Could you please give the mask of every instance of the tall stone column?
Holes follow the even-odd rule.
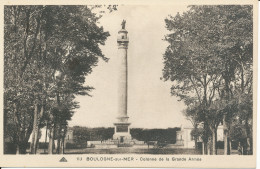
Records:
[[[117,43],[118,45],[118,53],[117,58],[119,62],[118,63],[118,112],[117,121],[118,122],[114,123],[115,127],[115,133],[113,137],[113,139],[117,139],[121,141],[122,142],[124,142],[124,140],[128,140],[132,138],[131,137],[129,127],[130,123],[128,123],[127,106],[127,52],[129,40],[127,35],[128,33],[126,29],[125,31],[125,21],[123,21],[122,24],[122,28],[118,33]]]
[[[127,35],[128,32],[125,30],[120,30],[119,33],[118,40],[117,38],[118,48],[118,57],[117,55],[119,62],[118,69],[119,73],[118,80],[118,107],[118,118],[120,122],[126,122],[128,117],[127,114],[127,55],[128,43],[129,41]]]

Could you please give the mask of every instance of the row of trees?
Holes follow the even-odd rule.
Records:
[[[176,141],[176,131],[178,131],[181,129],[176,127],[177,128],[159,129],[151,129],[135,128],[131,128],[130,133],[133,138],[139,140],[147,142],[149,141],[153,141],[164,142],[174,144]],[[98,141],[107,140],[112,138],[114,133],[114,128],[110,127],[111,128],[106,128],[102,127],[98,128],[91,128],[76,126],[72,127],[73,133],[73,140],[76,144],[81,145],[86,145],[87,140],[88,141]]]
[[[159,141],[157,142],[162,143],[175,144],[176,142],[176,132],[180,130],[180,128],[176,127],[175,128],[159,129],[149,129],[137,128],[133,128],[130,130],[131,136],[135,139],[147,142],[152,141]]]
[[[75,108],[79,107],[77,102],[74,100],[76,95],[88,95],[93,88],[85,85],[85,76],[91,73],[93,67],[97,65],[99,58],[107,61],[108,59],[103,55],[99,46],[103,45],[109,35],[98,23],[100,16],[91,11],[99,6],[90,7],[88,6],[5,6],[4,11],[4,124],[4,131],[5,143],[12,143],[11,145],[16,147],[16,153],[24,154],[30,137],[32,137],[31,148],[31,153],[36,154],[40,128],[47,127],[48,129],[49,144],[48,153],[53,154],[53,142],[56,138],[58,143],[56,153],[62,153],[62,145],[67,128],[67,121],[71,119]]]
[[[98,127],[100,128],[91,128],[85,127],[75,126],[72,128],[73,132],[73,140],[76,144],[81,145],[86,145],[87,141],[100,141],[107,140],[112,138],[114,133],[114,128],[110,127],[111,128]]]
[[[216,145],[218,125],[223,125],[224,139],[224,154],[230,154],[231,140],[243,142],[248,154],[252,153],[252,132],[253,100],[253,17],[252,6],[247,5],[243,6],[239,5],[220,5],[218,6],[190,6],[188,11],[166,19],[165,18],[166,28],[171,32],[164,38],[169,44],[163,56],[164,60],[163,77],[164,81],[172,81],[171,94],[176,96],[187,104],[187,109],[183,112],[192,122],[194,129],[192,133],[196,141],[200,138],[204,142],[203,153],[213,154],[217,154]]]

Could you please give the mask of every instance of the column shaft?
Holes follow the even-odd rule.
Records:
[[[119,48],[118,50],[118,54],[119,66],[118,64],[119,69],[118,84],[119,84],[118,89],[118,117],[127,117],[127,49],[125,48]]]

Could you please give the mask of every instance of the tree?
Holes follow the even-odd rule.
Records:
[[[207,111],[216,96],[216,91],[219,85],[219,81],[222,75],[215,73],[220,71],[219,65],[221,61],[216,54],[211,52],[212,47],[210,44],[214,43],[214,38],[210,38],[211,34],[204,34],[212,30],[209,29],[214,26],[213,19],[207,15],[207,11],[201,11],[199,16],[192,8],[189,12],[185,13],[181,16],[180,14],[165,20],[167,29],[173,33],[166,36],[165,40],[170,43],[164,55],[164,60],[163,79],[173,81],[173,85],[171,89],[172,95],[176,95],[188,105],[198,103],[200,109],[199,114],[200,120],[204,125],[205,134],[208,135],[209,123],[210,123]],[[206,136],[204,142],[207,144],[209,136]],[[210,25],[198,24],[202,22]]]
[[[44,119],[48,120],[48,125],[50,132],[50,153],[52,153],[52,141],[54,137],[54,130],[58,129],[57,136],[59,134],[63,124],[72,117],[74,109],[78,107],[74,99],[76,94],[85,95],[94,88],[88,86],[84,86],[85,76],[91,73],[94,66],[97,66],[98,59],[101,58],[106,61],[108,60],[102,53],[99,46],[103,45],[109,33],[104,31],[102,26],[97,26],[98,18],[89,7],[85,6],[5,6],[5,20],[4,69],[5,77],[4,86],[5,90],[4,94],[5,114],[6,123],[11,123],[15,125],[16,130],[12,136],[14,144],[18,147],[19,153],[25,153],[27,144],[30,136],[33,130],[33,139],[37,141],[37,135]],[[61,76],[57,80],[56,73],[61,71]],[[35,153],[36,141],[34,141],[32,147],[34,147],[33,153]],[[5,127],[5,132],[9,132],[9,128]]]
[[[243,75],[244,65],[252,65],[252,6],[230,5],[222,5],[218,6],[190,6],[189,10],[181,15],[179,13],[174,17],[170,16],[169,18],[165,19],[166,27],[171,33],[166,35],[165,39],[169,44],[164,55],[164,60],[163,79],[172,81],[173,83],[171,90],[172,95],[178,96],[187,105],[198,103],[201,110],[199,117],[202,117],[201,121],[204,125],[206,139],[210,137],[213,137],[219,123],[223,122],[224,127],[225,145],[225,154],[227,154],[228,146],[230,125],[237,111],[236,108],[238,104],[234,102],[234,90],[238,91],[238,85],[234,88],[235,84],[239,83],[243,86],[245,77],[239,79],[237,74],[241,74],[241,78]],[[225,107],[218,107],[224,103]],[[208,129],[212,130],[206,135]],[[253,70],[250,67],[247,71]],[[215,139],[211,139],[213,144]],[[246,79],[251,80],[248,77]]]

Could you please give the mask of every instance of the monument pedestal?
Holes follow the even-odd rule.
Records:
[[[132,138],[130,134],[130,130],[129,127],[130,123],[120,122],[116,123],[114,123],[115,127],[114,135],[113,136],[113,140],[118,140],[119,142],[120,143],[124,143],[128,141],[126,140],[131,140]]]

